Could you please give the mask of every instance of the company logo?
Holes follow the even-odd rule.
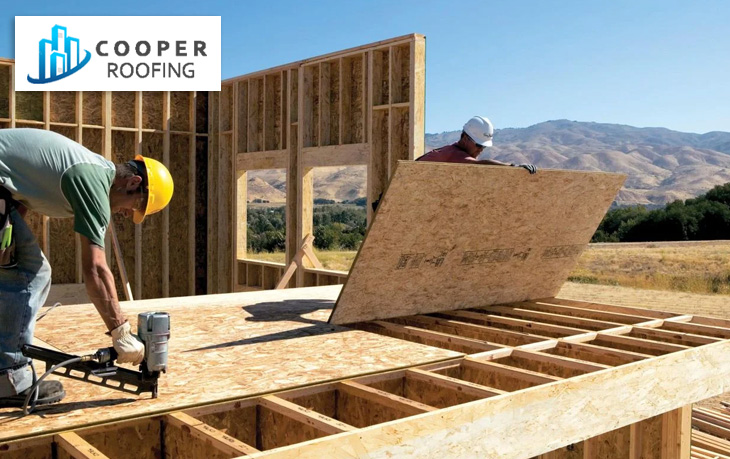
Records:
[[[59,25],[52,26],[52,38],[39,40],[39,49],[38,78],[33,78],[28,74],[27,79],[30,83],[37,84],[44,84],[60,80],[75,73],[86,65],[89,61],[91,57],[91,53],[87,50],[83,50],[85,54],[81,61],[81,51],[78,39],[68,36],[67,32],[67,28]]]

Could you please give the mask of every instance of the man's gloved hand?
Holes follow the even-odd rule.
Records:
[[[125,322],[110,332],[113,340],[113,346],[118,354],[117,363],[131,363],[138,366],[144,358],[144,345],[136,336],[131,333],[131,328],[129,322]]]
[[[531,164],[511,164],[511,166],[525,168],[530,174],[534,174],[537,172],[537,168],[535,165]]]

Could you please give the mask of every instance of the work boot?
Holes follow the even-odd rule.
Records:
[[[39,389],[38,398],[36,402],[36,406],[50,404],[58,402],[63,399],[66,395],[61,382],[57,381],[47,381],[45,380],[40,382]],[[32,388],[29,388],[16,395],[0,398],[0,408],[15,407],[22,407],[26,397]],[[32,404],[32,396],[28,404]]]

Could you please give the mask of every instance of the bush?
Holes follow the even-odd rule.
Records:
[[[730,183],[712,188],[707,194],[692,199],[675,201],[660,209],[649,210],[640,205],[609,210],[592,238],[592,242],[631,242],[730,239]]]

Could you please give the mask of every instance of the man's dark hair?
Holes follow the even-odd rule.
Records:
[[[145,167],[143,161],[131,160],[126,163],[119,163],[115,164],[116,171],[115,175],[115,179],[124,179],[139,175],[142,179],[142,182],[139,188],[131,193],[140,193],[146,191],[146,180]]]

